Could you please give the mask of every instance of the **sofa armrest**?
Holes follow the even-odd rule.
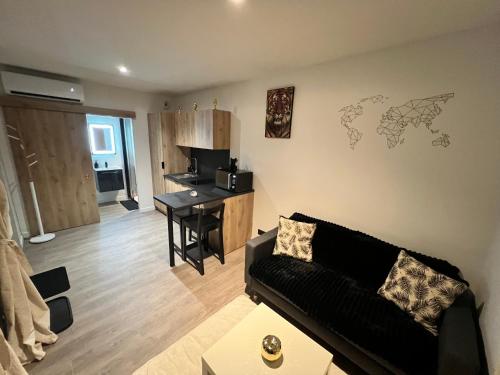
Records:
[[[250,280],[249,269],[251,265],[259,260],[267,257],[271,255],[274,248],[278,230],[278,228],[275,228],[261,235],[250,240],[246,242],[245,257],[245,283],[249,284]]]
[[[468,289],[464,294],[457,298],[457,300],[445,311],[439,335],[438,354],[438,375],[455,374],[481,374],[481,364],[478,337],[474,294]]]

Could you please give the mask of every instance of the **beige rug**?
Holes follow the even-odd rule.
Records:
[[[201,355],[230,330],[235,325],[257,306],[247,296],[241,295],[225,306],[171,346],[135,371],[133,375],[158,375],[163,374],[174,375],[201,375]]]
[[[201,358],[203,353],[207,350],[228,332],[235,325],[253,310],[256,306],[247,295],[241,295],[228,304],[180,339],[164,351],[147,362],[132,374],[137,375],[200,375],[202,371]],[[327,375],[335,375],[346,374],[332,363]]]

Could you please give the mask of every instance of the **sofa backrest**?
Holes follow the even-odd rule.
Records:
[[[328,268],[332,268],[345,274],[372,289],[377,289],[382,285],[395,262],[402,248],[391,244],[361,232],[352,230],[342,226],[295,212],[290,219],[302,222],[318,224],[312,241],[313,253],[313,261],[317,262]],[[410,250],[404,249],[413,257],[435,270],[457,280],[464,281],[460,276],[460,270],[446,261],[421,254]]]

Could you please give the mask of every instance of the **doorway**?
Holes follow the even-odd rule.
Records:
[[[136,175],[136,163],[132,119],[108,116],[94,115],[87,115],[87,123],[92,160],[96,182],[97,198],[97,203],[101,206],[119,202],[128,210],[138,209],[138,199]]]

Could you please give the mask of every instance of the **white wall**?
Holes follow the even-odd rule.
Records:
[[[202,108],[209,108],[214,97],[219,98],[220,108],[232,111],[231,155],[240,159],[240,166],[254,171],[255,204],[253,231],[275,227],[279,214],[288,215],[296,211],[327,219],[371,234],[401,246],[446,259],[460,267],[464,275],[478,295],[478,302],[486,301],[482,324],[491,371],[500,373],[499,277],[500,261],[499,217],[500,209],[500,101],[500,24],[481,29],[452,34],[427,41],[353,57],[299,70],[284,72],[259,79],[189,94],[174,99],[173,106],[181,105],[188,109],[196,100]],[[405,143],[388,150],[384,137],[377,134],[376,129],[382,114],[391,106],[400,106],[410,99],[427,97],[454,91],[455,96],[445,104],[440,104],[442,111],[433,121],[433,128],[450,135],[451,145],[447,148],[432,146],[433,135],[423,126],[417,129],[409,125],[405,132]],[[295,85],[295,95],[291,139],[265,139],[264,134],[266,89]],[[346,130],[340,126],[340,109],[365,97],[378,94],[390,97],[385,104],[365,105],[365,114],[352,123],[364,134],[353,151],[349,147]]]
[[[133,120],[134,138],[136,161],[137,187],[139,198],[139,205],[141,210],[153,209],[153,195],[149,148],[147,113],[161,111],[166,98],[161,95],[150,94],[137,91],[103,85],[93,82],[84,81],[83,85],[85,93],[85,105],[109,108],[135,111],[137,117]]]
[[[500,375],[500,279],[500,221],[496,233],[488,252],[483,260],[481,271],[481,283],[482,287],[479,299],[486,302],[485,303],[480,319],[481,327],[482,328],[488,362],[491,375]]]
[[[253,230],[273,228],[279,214],[288,215],[297,211],[326,219],[360,230],[405,247],[446,259],[460,267],[474,289],[479,290],[479,275],[483,256],[491,241],[498,221],[500,182],[500,108],[499,104],[500,24],[483,29],[452,34],[428,41],[353,57],[299,70],[278,73],[268,77],[189,94],[174,99],[173,106],[181,105],[188,109],[196,100],[202,108],[210,108],[214,97],[219,98],[220,108],[233,111],[231,154],[240,158],[240,166],[254,171],[255,204]],[[456,96],[441,106],[443,111],[433,122],[433,127],[451,136],[451,145],[447,148],[432,146],[433,135],[423,126],[417,129],[409,125],[406,131],[404,144],[391,149],[387,148],[385,139],[376,132],[382,114],[391,106],[400,106],[410,99],[427,97],[453,91]],[[291,139],[265,139],[264,134],[266,89],[295,85],[295,96]],[[361,98],[382,93],[389,98],[385,104],[365,105],[366,113],[352,123],[365,134],[354,150],[350,149],[345,128],[341,127],[339,110],[344,106],[355,103]]]

